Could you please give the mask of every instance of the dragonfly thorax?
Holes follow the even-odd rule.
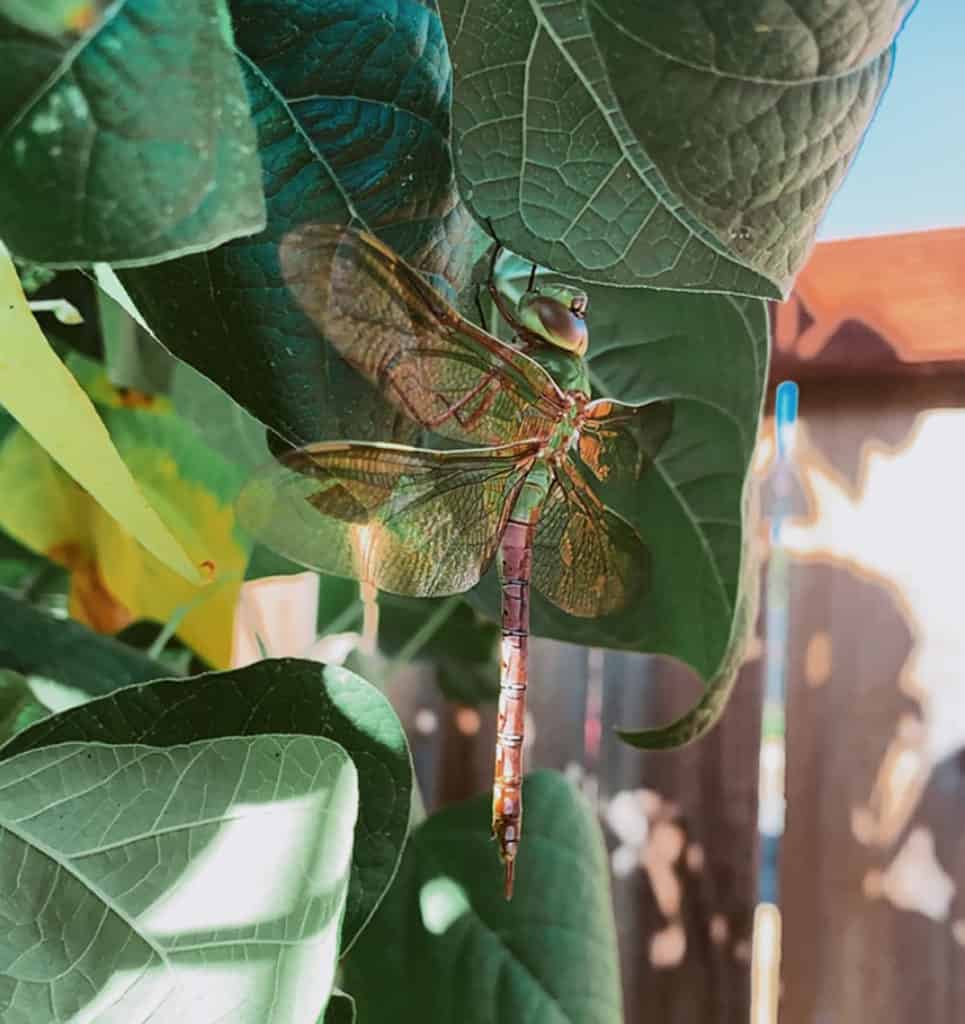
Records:
[[[544,449],[544,455],[552,461],[561,461],[577,441],[579,436],[579,431],[583,418],[583,409],[585,402],[582,396],[567,395],[570,400],[568,410],[557,423],[553,431],[547,439]]]

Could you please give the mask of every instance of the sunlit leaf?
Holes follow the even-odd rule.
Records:
[[[101,632],[115,632],[139,617],[164,622],[176,614],[183,616],[177,634],[213,666],[228,665],[235,607],[248,555],[248,541],[236,526],[232,503],[243,476],[204,446],[192,429],[179,420],[164,401],[118,393],[92,365],[76,358],[70,362],[103,416],[103,424],[133,481],[167,523],[172,524],[195,564],[207,563],[211,582],[201,589],[179,577],[137,543],[91,496],[63,471],[24,430],[12,432],[0,448],[0,488],[6,499],[0,509],[0,525],[20,542],[67,567],[72,572],[71,613]]]
[[[351,759],[339,744],[319,736],[258,734],[158,746],[73,742],[29,750],[0,763],[0,849],[0,902],[7,927],[0,975],[5,1021],[155,1021],[159,1024],[210,1024],[217,1020],[315,1024],[333,984],[358,804],[358,778]]]
[[[28,308],[13,265],[0,247],[0,332],[5,340],[0,358],[0,401],[76,481],[105,509],[159,560],[196,584],[201,580],[196,565],[143,494],[120,456],[86,395],[49,346]],[[4,488],[5,497],[12,493]],[[198,561],[209,556],[201,554]]]
[[[73,265],[97,261],[133,265],[205,249],[264,227],[265,215],[254,132],[236,58],[225,0],[119,0],[102,12],[99,5],[87,4],[89,19],[69,22],[61,33],[46,32],[32,18],[15,25],[0,20],[0,233],[16,254],[50,264]],[[17,10],[0,9],[17,19]]]
[[[358,1004],[359,1019],[367,1024],[403,1024],[462,1019],[471,1024],[501,1020],[572,1022],[576,1024],[622,1024],[620,982],[605,851],[598,827],[587,805],[560,776],[539,772],[527,778],[524,788],[524,838],[518,862],[516,888],[512,903],[503,899],[502,872],[488,829],[488,797],[481,797],[433,815],[413,832],[397,880],[346,962],[346,987]]]
[[[342,950],[347,949],[372,914],[395,875],[405,841],[410,811],[413,775],[403,727],[383,694],[348,670],[295,659],[267,660],[241,670],[130,686],[49,719],[19,734],[0,753],[0,757],[9,757],[31,748],[81,740],[109,743],[140,743],[161,747],[221,737],[244,737],[266,733],[323,736],[340,743],[357,767],[360,807],[352,858],[352,870],[342,935]]]

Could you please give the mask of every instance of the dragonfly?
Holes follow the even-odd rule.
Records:
[[[497,311],[515,335],[507,344],[461,315],[419,273],[376,237],[352,226],[307,225],[285,236],[279,251],[282,274],[293,297],[337,353],[413,426],[432,433],[445,447],[350,441],[324,441],[282,451],[246,484],[237,502],[241,522],[263,543],[300,564],[400,595],[438,597],[468,592],[495,561],[501,578],[501,671],[494,773],[492,830],[504,868],[504,893],[511,899],[522,832],[522,760],[528,668],[530,587],[571,616],[594,618],[618,612],[649,587],[650,552],[632,524],[604,504],[589,481],[633,481],[649,469],[672,429],[672,402],[658,399],[638,406],[592,396],[587,367],[587,294],[573,283],[531,283],[514,305],[495,283],[495,249],[487,288]]]

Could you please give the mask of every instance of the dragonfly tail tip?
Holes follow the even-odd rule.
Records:
[[[511,901],[513,895],[514,881],[514,860],[505,860],[505,878],[504,891],[506,902]]]

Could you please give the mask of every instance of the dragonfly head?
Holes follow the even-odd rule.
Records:
[[[520,321],[525,328],[547,343],[570,352],[578,356],[583,356],[587,350],[588,332],[585,320],[588,298],[584,291],[571,284],[543,284],[524,293],[518,303],[517,311]]]

